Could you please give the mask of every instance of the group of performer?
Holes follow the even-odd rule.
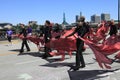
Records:
[[[38,36],[33,37],[31,34],[32,33],[32,29],[29,27],[30,28],[26,30],[24,24],[21,24],[21,31],[19,35],[17,36],[20,38],[22,34],[23,37],[21,38],[22,40],[22,45],[20,51],[20,53],[23,53],[24,51],[24,46],[26,46],[28,52],[29,50],[30,52],[29,44],[28,46],[27,40],[29,40],[36,44],[38,47],[39,45],[38,49],[39,47],[40,49],[40,42],[43,46],[44,44],[44,52],[45,52],[42,57],[44,59],[48,59],[46,58],[51,57],[55,55],[62,55],[62,59],[64,59],[65,54],[65,50],[66,51],[71,54],[72,51],[76,51],[76,63],[74,67],[72,64],[71,69],[75,71],[80,69],[78,68],[84,68],[86,66],[85,63],[84,58],[82,53],[85,49],[84,44],[87,44],[93,51],[95,55],[96,59],[101,67],[103,68],[102,66],[102,62],[107,68],[109,67],[105,64],[111,64],[111,60],[107,58],[107,54],[106,54],[108,50],[112,50],[113,49],[109,48],[110,44],[109,46],[108,43],[110,39],[108,39],[108,41],[106,36],[110,35],[110,37],[113,36],[117,36],[118,27],[115,25],[113,21],[104,22],[106,21],[101,22],[101,23],[96,31],[96,32],[93,30],[87,22],[85,22],[85,17],[83,16],[81,16],[76,24],[72,29],[67,31],[68,30],[60,30],[59,25],[60,24],[56,24],[56,28],[53,30],[52,31],[52,26],[50,21],[48,20],[45,21],[45,25],[43,29],[42,28],[42,33],[38,34],[40,35]],[[120,50],[120,47],[117,47],[117,49],[115,45],[115,50],[112,51],[113,53]],[[57,50],[57,53],[51,51],[54,50],[52,49]],[[104,50],[104,53],[100,53],[100,50]],[[100,59],[101,55],[104,59],[102,60]],[[120,56],[118,55],[117,56],[118,59]],[[112,45],[117,43],[115,42]],[[102,44],[99,46],[97,45]],[[119,39],[118,42],[120,41]],[[101,43],[99,42],[102,41]],[[107,44],[107,48],[106,46]],[[111,52],[110,54],[112,54]]]

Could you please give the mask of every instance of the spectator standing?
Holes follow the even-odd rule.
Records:
[[[11,45],[12,45],[12,41],[10,40],[12,40],[12,36],[13,32],[9,27],[8,30],[6,32],[7,37],[8,41],[10,44]]]

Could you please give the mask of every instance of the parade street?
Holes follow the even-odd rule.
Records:
[[[0,41],[0,80],[120,80],[120,60],[116,61],[110,65],[113,68],[109,69],[104,69],[100,68],[98,64],[95,59],[94,54],[90,48],[88,46],[85,52],[83,52],[83,54],[85,61],[86,67],[84,68],[82,68],[77,71],[70,71],[70,65],[74,65],[75,63],[75,52],[73,52],[72,58],[66,53],[65,59],[64,61],[60,61],[61,56],[58,56],[50,57],[47,59],[46,60],[41,58],[41,55],[45,53],[41,51],[38,51],[37,46],[31,42],[29,42],[29,45],[31,50],[30,52],[26,52],[26,50],[24,53],[20,54],[19,51],[21,47],[21,40],[12,40],[13,44],[11,45],[8,44],[8,41]],[[114,53],[113,55],[108,56],[112,58],[114,57]]]

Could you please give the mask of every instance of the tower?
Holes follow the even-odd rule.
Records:
[[[66,21],[65,13],[63,13],[63,23],[61,24],[68,25],[68,23]]]
[[[82,16],[82,12],[80,12],[80,18]]]
[[[66,22],[65,12],[64,14],[63,12],[63,22]]]

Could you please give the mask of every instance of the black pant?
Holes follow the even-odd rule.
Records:
[[[11,42],[12,37],[11,36],[7,36],[8,41]]]
[[[29,50],[30,52],[30,49],[27,42],[27,39],[23,39],[21,49],[20,51],[24,51],[24,44],[26,47],[28,52]]]
[[[77,49],[76,56],[76,66],[80,66],[81,63],[81,66],[85,66],[84,57],[83,59],[82,51],[84,46],[84,42],[78,38],[77,40],[76,38],[76,45]]]
[[[45,44],[44,52],[45,50],[45,53],[43,57],[48,58],[46,57],[50,57],[52,56],[48,53],[51,52],[51,49],[47,47],[46,46]],[[45,37],[45,43],[46,45],[49,41],[50,42],[49,38],[48,40],[47,37]]]
[[[51,49],[45,46],[45,50],[44,48],[45,54],[43,54],[47,57],[51,57],[50,56],[49,52],[51,52]]]

